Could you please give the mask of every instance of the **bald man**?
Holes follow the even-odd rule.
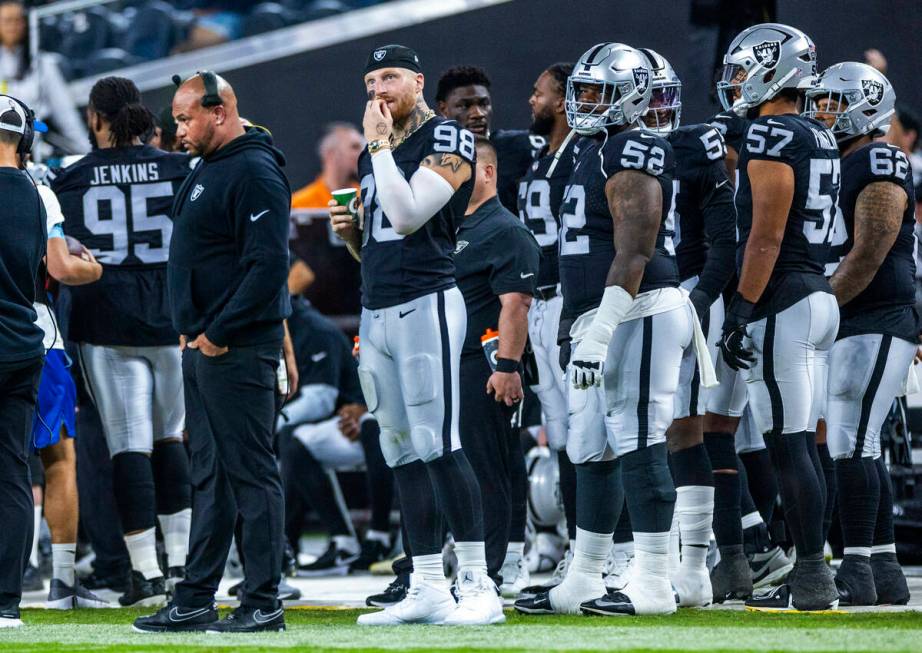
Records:
[[[152,616],[136,619],[134,629],[145,632],[206,631],[223,633],[285,630],[284,615],[276,594],[283,549],[283,494],[272,442],[275,412],[276,374],[282,350],[283,321],[291,311],[286,281],[288,269],[287,233],[291,192],[281,168],[285,159],[265,131],[241,123],[233,90],[226,81],[207,71],[180,82],[172,104],[178,138],[187,152],[202,159],[175,195],[173,232],[168,267],[173,323],[180,336],[193,492],[192,525],[185,580],[177,585],[171,603]],[[213,600],[223,573],[238,513],[242,522],[242,550],[247,566],[240,607],[220,622]]]

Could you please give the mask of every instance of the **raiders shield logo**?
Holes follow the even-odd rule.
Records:
[[[457,255],[469,245],[469,241],[459,240],[454,251],[454,255]]]
[[[862,80],[862,90],[870,105],[875,106],[881,102],[883,98],[884,90],[883,84],[875,80]]]
[[[780,52],[780,41],[767,41],[753,47],[753,51],[755,56],[763,67],[767,69],[773,69],[778,63]]]
[[[649,82],[649,71],[645,68],[636,68],[632,69],[635,86],[639,93],[643,94],[646,90]]]
[[[196,184],[191,194],[191,201],[195,201],[202,193],[204,189],[204,186],[200,184]]]
[[[378,50],[374,51],[373,56],[374,60],[379,62],[386,56],[387,52],[388,51],[381,49],[383,50]]]

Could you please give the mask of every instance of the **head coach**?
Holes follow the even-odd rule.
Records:
[[[24,568],[29,556],[33,532],[33,500],[28,462],[37,391],[44,358],[43,331],[36,323],[37,316],[33,304],[36,298],[40,267],[46,248],[46,213],[38,192],[22,168],[22,158],[31,148],[34,125],[33,113],[15,98],[0,94],[0,195],[3,199],[0,245],[0,520],[4,533],[0,540],[0,628],[21,626],[19,609]]]
[[[233,89],[221,78],[205,70],[179,83],[172,103],[178,137],[186,150],[202,159],[175,195],[168,275],[173,324],[180,336],[193,492],[191,535],[185,580],[177,585],[171,603],[153,616],[136,619],[135,628],[147,632],[203,630],[222,632],[248,632],[285,629],[284,616],[276,595],[283,548],[283,493],[272,441],[276,407],[276,374],[283,342],[283,321],[291,311],[287,288],[290,187],[280,167],[285,159],[264,129],[242,126]],[[247,563],[241,605],[230,616],[219,622],[213,599],[222,576],[238,513],[242,522],[242,550]]]

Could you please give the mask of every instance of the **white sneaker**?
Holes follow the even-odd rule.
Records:
[[[633,553],[622,551],[613,551],[606,562],[605,569],[603,573],[605,587],[611,591],[616,591],[625,587],[631,579],[634,559]]]
[[[464,570],[459,573],[457,580],[457,588],[458,602],[455,610],[440,623],[446,626],[463,626],[496,624],[506,622],[502,607],[502,602],[496,591],[496,586],[486,573]]]
[[[606,595],[606,588],[601,575],[591,576],[585,573],[572,572],[567,575],[563,582],[549,591],[548,596],[551,606],[556,613],[567,614],[580,614],[580,604]]]
[[[523,558],[520,557],[511,561],[507,558],[501,570],[501,574],[503,579],[503,583],[500,589],[503,597],[510,598],[516,598],[521,592],[530,583],[530,574]]]
[[[441,624],[447,616],[455,610],[456,605],[445,582],[439,583],[428,581],[416,574],[411,574],[410,585],[405,599],[379,612],[360,615],[357,621],[358,625],[374,626],[397,625],[414,623],[429,624]]]
[[[0,629],[9,628],[18,628],[23,626],[23,621],[17,616],[8,615],[10,616],[0,615]]]
[[[568,541],[550,533],[541,532],[537,534],[533,543],[526,554],[529,573],[539,573],[551,570],[565,557],[565,547]]]
[[[678,607],[704,607],[711,604],[713,597],[713,592],[709,574],[706,567],[702,565],[693,568],[681,565],[672,578],[672,585],[678,598]]]
[[[603,597],[590,601],[585,602],[582,606],[582,612],[589,614],[614,615],[662,615],[675,613],[677,609],[671,586],[667,578],[635,572],[628,585],[619,591],[611,592]]]

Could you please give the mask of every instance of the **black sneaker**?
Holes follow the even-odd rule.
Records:
[[[400,602],[406,597],[410,581],[409,574],[399,574],[382,593],[371,595],[366,598],[366,605],[373,607],[386,608]]]
[[[299,600],[302,595],[300,590],[292,585],[288,584],[283,577],[279,580],[278,589],[278,599],[281,601],[292,601]]]
[[[838,592],[840,605],[861,606],[872,606],[876,604],[878,599],[875,587],[874,577],[871,567],[869,557],[846,554],[835,576],[835,584]]]
[[[163,576],[148,580],[141,573],[133,570],[131,576],[130,589],[119,598],[119,604],[123,607],[158,607],[166,605],[167,599]]]
[[[9,628],[17,628],[23,626],[20,616],[20,612],[18,607],[9,608],[0,610],[0,631]]]
[[[94,570],[91,574],[82,578],[80,582],[83,587],[89,590],[110,590],[116,593],[122,594],[128,592],[130,585],[130,572],[126,572],[121,574],[101,574]]]
[[[785,580],[793,569],[793,565],[780,547],[774,546],[764,551],[747,554],[747,558],[750,566],[753,586],[754,589],[779,584]]]
[[[216,605],[202,608],[185,608],[171,604],[162,608],[156,613],[152,615],[138,618],[134,621],[133,630],[142,633],[177,632],[202,631],[219,620]]]
[[[112,607],[108,602],[80,585],[79,581],[75,582],[74,586],[69,586],[60,579],[53,578],[50,583],[49,593],[44,606],[48,609],[56,609],[67,610],[75,608],[108,608]]]
[[[818,561],[800,561],[796,578],[792,583],[789,576],[789,582],[765,593],[754,596],[745,602],[747,610],[776,612],[779,611],[818,611],[833,610],[838,607],[839,597],[831,572],[823,559]]]
[[[720,548],[720,560],[710,573],[714,603],[722,603],[728,600],[746,600],[752,595],[753,585],[750,564],[743,552],[743,545],[734,545]]]
[[[280,632],[286,629],[284,618],[284,610],[280,607],[274,610],[265,610],[240,606],[223,619],[208,626],[206,630],[207,634],[242,633],[267,632]]]
[[[30,564],[26,568],[23,577],[23,582],[22,591],[40,591],[44,590],[44,584],[39,569]]]
[[[173,566],[168,568],[167,573],[164,578],[165,588],[168,594],[172,596],[176,585],[184,579],[185,575],[185,566]]]
[[[878,605],[906,605],[910,598],[910,594],[906,579],[894,552],[872,554],[870,562],[875,584]]]
[[[390,551],[390,547],[377,540],[366,539],[362,544],[362,549],[357,559],[352,562],[350,566],[350,571],[367,571],[371,565],[385,559]]]
[[[552,606],[549,597],[549,590],[545,591],[540,591],[533,595],[517,599],[514,603],[515,610],[524,614],[555,614],[556,612]]]
[[[336,546],[335,542],[331,542],[327,550],[315,561],[307,565],[300,566],[297,575],[299,577],[312,577],[345,575],[349,573],[350,565],[360,557],[356,554],[341,550]]]

